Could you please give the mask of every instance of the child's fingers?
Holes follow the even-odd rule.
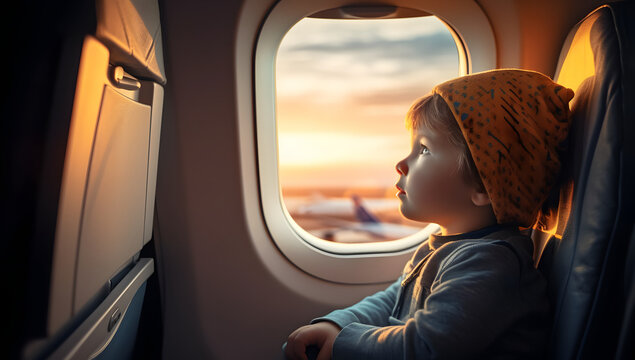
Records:
[[[330,359],[331,355],[332,341],[323,352],[322,348],[330,337],[327,329],[330,324],[321,324],[319,325],[307,325],[297,329],[289,335],[287,342],[287,347],[285,350],[285,355],[291,359],[300,359],[307,360],[306,350],[308,345],[313,345],[321,349],[317,358]],[[322,353],[322,357],[318,357]]]
[[[331,358],[331,348],[328,348],[325,346],[321,348],[317,356],[316,360],[330,360]]]
[[[285,351],[285,355],[288,359],[295,360],[308,360],[305,353],[306,349],[306,345],[302,335],[302,331],[303,327],[297,329],[289,335],[287,341],[287,345]]]
[[[307,360],[307,358],[303,350],[302,352],[299,345],[298,347],[295,342],[292,343],[288,342],[286,347],[285,350],[285,358],[291,360]]]
[[[300,327],[295,330],[288,336],[288,340],[290,340],[296,336],[300,331],[302,331],[305,326],[301,326],[303,327]]]
[[[306,345],[301,341],[294,341],[291,347],[287,346],[287,349],[291,348],[292,355],[291,359],[296,360],[308,360],[305,351],[306,353]]]

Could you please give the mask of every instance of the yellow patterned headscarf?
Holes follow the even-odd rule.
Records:
[[[492,207],[498,223],[516,223],[520,226],[529,227],[535,222],[537,214],[555,181],[560,169],[559,151],[568,134],[571,118],[568,104],[574,95],[573,91],[554,82],[547,76],[538,72],[515,69],[499,69],[464,76],[439,84],[431,91],[440,95],[450,108],[460,127],[480,176],[492,203]]]

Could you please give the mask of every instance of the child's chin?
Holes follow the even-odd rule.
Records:
[[[431,222],[428,215],[424,213],[421,209],[417,209],[417,210],[409,208],[403,201],[400,206],[399,211],[402,216],[410,220],[419,222],[424,223],[429,223]]]
[[[403,217],[404,217],[410,220],[417,221],[421,221],[418,217],[413,214],[410,210],[405,207],[403,203],[402,203],[399,209],[399,211]]]

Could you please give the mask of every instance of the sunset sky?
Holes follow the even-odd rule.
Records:
[[[427,93],[434,85],[459,75],[458,53],[449,30],[435,17],[376,20],[330,20],[306,18],[295,25],[283,39],[276,60],[276,85],[278,134],[281,186],[286,187],[391,187],[398,180],[394,165],[408,153],[409,135],[404,126],[404,116],[413,100]]]

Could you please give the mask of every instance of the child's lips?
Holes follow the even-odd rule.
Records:
[[[404,190],[398,185],[395,185],[398,191],[399,192],[395,195],[398,196],[404,195],[406,194]]]

